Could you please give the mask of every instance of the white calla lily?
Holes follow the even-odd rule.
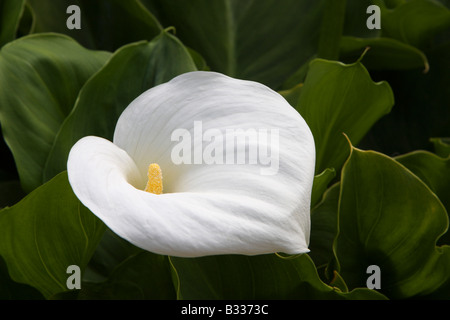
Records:
[[[69,181],[77,197],[115,233],[137,246],[158,254],[186,257],[222,254],[240,254],[251,255],[280,252],[295,254],[308,252],[310,225],[310,199],[314,175],[315,153],[313,137],[305,121],[279,94],[259,83],[235,79],[216,73],[199,71],[182,74],[168,82],[146,91],[129,105],[118,120],[113,141],[91,136],[83,138],[74,145],[69,155],[68,166]],[[158,190],[162,171],[163,194],[155,194],[143,190],[154,184]],[[159,164],[149,168],[149,164]]]

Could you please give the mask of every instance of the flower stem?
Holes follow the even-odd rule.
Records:
[[[346,0],[327,0],[325,6],[321,27],[318,50],[318,57],[321,58],[331,60],[339,60],[340,43],[343,31],[346,9]]]

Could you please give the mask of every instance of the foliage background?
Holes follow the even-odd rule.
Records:
[[[447,231],[450,199],[450,2],[446,0],[142,0],[118,0],[0,0],[0,123],[2,130],[0,145],[0,245],[0,299],[446,299],[450,297],[450,236]],[[86,135],[96,135],[111,139],[116,120],[127,104],[148,88],[167,81],[179,74],[194,70],[213,70],[238,78],[260,81],[281,93],[304,117],[314,134],[317,150],[316,177],[313,189],[311,244],[309,254],[291,258],[278,255],[248,256],[214,256],[192,259],[159,256],[139,249],[117,237],[78,201],[71,190],[65,171],[68,151],[77,140]],[[66,268],[73,264],[81,266],[83,277],[82,290],[68,290]],[[370,290],[366,288],[367,267],[374,264],[381,267],[381,290]],[[82,30],[68,30],[66,7],[77,4],[81,10]],[[372,4],[381,7],[381,30],[368,30],[366,8]]]

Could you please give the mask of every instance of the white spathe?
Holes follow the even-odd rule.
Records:
[[[235,79],[218,73],[201,71],[182,74],[168,82],[146,91],[132,102],[121,115],[116,126],[113,142],[102,138],[89,136],[78,141],[71,150],[68,161],[68,174],[70,183],[77,197],[114,232],[138,247],[159,254],[184,257],[225,254],[238,254],[253,255],[279,252],[296,254],[308,252],[310,229],[310,203],[315,161],[315,150],[313,137],[304,119],[278,93],[259,83]],[[228,129],[276,129],[279,133],[279,145],[271,147],[278,157],[277,172],[271,175],[261,174],[261,164],[175,164],[171,157],[172,149],[180,142],[171,140],[172,133],[179,128],[189,130],[194,138],[194,124],[201,122],[203,132],[212,129],[224,132]],[[147,169],[150,163],[158,163],[162,170],[164,193],[158,196],[144,191],[147,180]],[[223,153],[238,151],[240,140],[232,150],[223,142]],[[257,141],[256,144],[266,145],[271,141]],[[202,142],[206,145],[222,142],[218,141]]]

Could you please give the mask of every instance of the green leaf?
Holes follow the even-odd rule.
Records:
[[[432,138],[429,140],[433,143],[435,151],[436,154],[441,157],[446,157],[450,156],[450,138]]]
[[[91,257],[104,231],[104,224],[81,204],[73,193],[68,181],[67,173],[61,173],[51,181],[38,188],[17,204],[10,208],[6,208],[0,211],[0,254],[6,262],[11,278],[17,282],[27,284],[37,289],[47,298],[61,292],[68,291],[66,283],[68,277],[67,268],[71,265],[78,265],[82,271]]]
[[[318,270],[321,269],[325,270],[330,262],[334,259],[333,246],[334,240],[337,234],[338,224],[338,204],[340,192],[340,187],[339,183],[336,183],[325,192],[322,201],[314,207],[311,213],[311,232],[309,248],[311,250],[309,254],[318,268]],[[327,276],[325,273],[320,276]]]
[[[0,0],[0,48],[7,43],[15,39],[16,37],[16,33],[18,29],[20,21],[24,8],[25,0]]]
[[[24,8],[20,19],[16,34],[16,38],[19,38],[30,34],[31,30],[33,26],[33,14],[30,6],[27,0],[25,0]]]
[[[289,89],[285,90],[282,90],[278,92],[281,95],[286,99],[291,106],[297,106],[300,96],[301,90],[303,86],[303,83],[298,83],[297,81],[297,85],[295,85]]]
[[[24,190],[28,192],[42,184],[42,173],[45,162],[56,135],[63,121],[72,109],[80,89],[86,80],[103,65],[109,54],[102,52],[89,51],[68,37],[54,34],[28,36],[11,42],[3,47],[0,53],[0,120],[4,137],[13,154]]]
[[[344,293],[325,284],[319,278],[314,264],[306,253],[297,257],[289,258],[282,258],[275,255],[243,256],[232,255],[220,256],[212,256],[190,259],[172,257],[171,261],[178,278],[178,298],[187,299],[243,299],[247,300],[258,299],[376,299],[383,299],[382,295],[371,290],[360,288],[348,293]]]
[[[126,1],[120,0],[60,0],[56,1],[50,0],[28,0],[34,14],[34,28],[33,32],[37,33],[48,32],[53,32],[65,34],[72,37],[85,47],[92,49],[113,51],[126,44],[137,41],[144,40],[150,40],[159,34],[161,30],[159,23],[147,9],[137,0],[130,0]],[[76,5],[80,8],[81,14],[81,29],[68,29],[66,22],[72,13],[66,13],[67,9],[70,5]]]
[[[344,292],[348,292],[348,288],[344,280],[336,270],[334,270],[332,280],[329,285],[339,289]]]
[[[392,9],[387,8],[383,0],[377,0],[376,3],[380,6],[381,12],[381,28],[383,36],[393,38],[419,48],[430,46],[435,35],[439,32],[444,30],[450,26],[450,10],[440,3],[433,0],[418,0],[404,1],[399,5]]]
[[[390,114],[378,121],[358,147],[375,150],[385,154],[394,156],[421,149],[431,150],[429,137],[450,137],[450,110],[448,101],[450,101],[450,90],[448,90],[448,84],[450,77],[450,41],[448,41],[429,50],[424,51],[428,59],[430,67],[429,73],[424,74],[421,69],[383,72],[377,72],[377,78],[387,80],[395,94],[395,106]]]
[[[139,95],[152,87],[170,80],[177,75],[190,71],[196,70],[196,66],[187,50],[177,38],[165,31],[151,42],[144,42],[134,43],[123,47],[116,52],[102,69],[86,83],[79,95],[73,111],[64,123],[56,138],[47,162],[45,170],[45,179],[48,180],[56,174],[66,169],[67,158],[71,147],[82,137],[92,135],[103,137],[112,140],[116,123],[123,110]]]
[[[448,8],[450,9],[450,0],[437,0],[440,2]]]
[[[425,73],[428,72],[429,67],[427,58],[423,52],[412,46],[394,39],[386,38],[367,38],[343,37],[341,42],[340,53],[341,60],[346,61],[354,61],[359,58],[366,47],[370,47],[370,49],[364,56],[362,63],[369,69],[378,70],[382,69],[389,70],[399,70],[421,68]]]
[[[284,82],[280,88],[280,94],[291,96],[293,99],[296,95],[300,96],[299,95],[301,91],[301,88],[305,80],[311,62],[318,57],[315,55],[309,59],[297,70]],[[289,101],[293,106],[297,106],[299,97],[296,97],[297,100],[294,102]]]
[[[188,51],[196,66],[197,70],[202,71],[210,71],[210,69],[205,60],[199,53],[194,50],[190,48],[186,47],[186,48]]]
[[[316,59],[311,62],[305,83],[302,89],[297,109],[308,124],[314,136],[316,147],[316,174],[328,168],[334,168],[339,171],[348,154],[347,143],[343,133],[347,134],[356,144],[360,141],[376,121],[389,112],[394,104],[394,97],[389,85],[385,82],[374,83],[364,66],[359,62],[349,65],[320,59]]]
[[[1,209],[5,207],[13,205],[23,198],[25,194],[20,184],[20,181],[16,180],[6,180],[4,181],[0,180],[0,209]]]
[[[114,269],[108,280],[102,283],[84,283],[77,299],[86,299],[93,300],[103,299],[124,300],[143,300],[176,299],[176,293],[172,281],[170,262],[167,257],[155,254],[141,250],[140,252],[128,258]]]
[[[76,298],[85,300],[90,299],[175,299],[176,295],[175,288],[172,281],[171,268],[168,258],[145,251],[135,246],[113,233],[110,229],[106,228],[102,238],[87,267],[84,274],[82,288]]]
[[[0,133],[0,157],[1,161],[0,174],[0,181],[18,180],[18,175],[14,159],[10,150],[3,138],[1,131]],[[0,129],[1,130],[1,124]]]
[[[339,233],[335,243],[335,252],[340,265],[340,273],[350,289],[355,287],[364,286],[369,276],[366,272],[369,265],[378,265],[381,270],[381,292],[390,298],[397,299],[425,296],[437,290],[444,284],[450,282],[450,247],[436,247],[436,241],[448,228],[448,218],[444,207],[434,193],[416,176],[395,160],[377,152],[359,150],[351,146],[351,154],[342,171],[341,188],[339,203]]]
[[[248,1],[218,0],[214,1],[206,0],[141,0],[166,27],[175,26],[178,37],[188,46],[198,51],[205,59],[212,70],[226,74],[233,77],[258,81],[276,89],[296,70],[306,62],[310,57],[316,53],[319,32],[325,1],[321,0],[312,1],[306,0],[286,0],[282,1],[272,0]]]
[[[314,179],[312,191],[311,202],[311,208],[313,208],[322,198],[322,197],[330,182],[336,175],[334,168],[328,168],[318,175],[315,176]]]
[[[106,229],[85,271],[83,280],[92,283],[98,283],[105,282],[119,265],[129,258],[141,252],[143,250],[131,244],[127,241],[121,238],[113,232],[107,227],[105,227]]]
[[[28,285],[18,283],[13,281],[9,276],[6,265],[2,257],[0,255],[0,300],[28,300],[43,299],[43,296],[34,288]]]
[[[450,157],[442,158],[426,151],[418,151],[396,157],[395,159],[411,171],[423,181],[438,197],[445,207],[447,212],[450,212]],[[450,234],[447,232],[444,236],[440,238],[440,244],[450,244]]]
[[[343,34],[347,36],[369,38],[376,37],[380,37],[381,30],[377,29],[371,29],[367,28],[367,19],[369,18],[369,14],[366,12],[368,7],[373,4],[373,0],[347,0],[346,14],[345,19],[344,26],[344,30]]]

